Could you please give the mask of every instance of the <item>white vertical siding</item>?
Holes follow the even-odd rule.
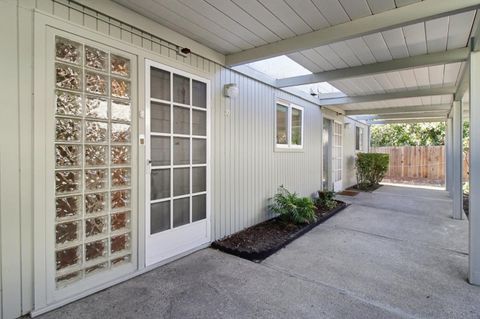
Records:
[[[135,21],[129,21],[129,26],[94,11],[62,1],[43,0],[36,2],[37,9],[126,42],[143,48],[211,74],[212,78],[212,147],[211,151],[212,173],[212,229],[213,239],[221,238],[267,218],[267,199],[273,195],[279,185],[283,184],[291,190],[308,196],[321,186],[321,128],[322,114],[319,107],[287,93],[223,67],[216,63],[195,54],[184,57],[177,54],[174,45],[134,28]],[[277,97],[288,100],[305,107],[305,137],[304,150],[300,152],[274,152],[274,104]],[[238,83],[241,93],[235,100],[223,97],[223,86],[228,83]]]
[[[290,190],[306,196],[311,195],[321,187],[322,131],[322,112],[318,106],[288,93],[238,73],[194,53],[186,57],[177,55],[175,45],[133,27],[137,21],[131,19],[127,25],[96,12],[62,0],[23,0],[12,5],[21,13],[11,15],[16,21],[12,25],[20,26],[19,38],[15,39],[16,33],[11,33],[13,42],[17,41],[22,52],[20,56],[22,63],[17,63],[15,54],[17,45],[10,46],[13,58],[9,60],[12,69],[18,70],[19,81],[13,81],[12,91],[21,90],[22,95],[12,94],[12,106],[4,110],[12,115],[2,114],[8,121],[2,128],[3,136],[9,138],[8,153],[4,152],[2,140],[2,176],[0,188],[2,195],[1,225],[7,225],[8,218],[14,219],[8,225],[8,229],[1,228],[1,246],[16,251],[16,257],[8,261],[17,271],[11,273],[19,274],[20,265],[22,279],[13,284],[18,290],[9,290],[9,296],[15,299],[10,304],[19,303],[15,307],[18,315],[20,304],[20,292],[23,296],[23,314],[32,308],[33,262],[32,231],[33,224],[32,205],[34,195],[32,165],[34,154],[32,142],[33,78],[33,12],[30,6],[45,14],[53,16],[146,50],[150,52],[209,74],[211,78],[211,153],[212,239],[221,238],[270,217],[267,210],[268,199],[273,196],[279,185],[284,185]],[[278,152],[274,150],[275,136],[274,127],[276,98],[287,100],[304,107],[304,149],[297,152]],[[223,97],[223,86],[228,83],[237,83],[241,93],[235,100]],[[0,279],[12,281],[14,276],[8,276]],[[4,249],[0,261],[6,262]],[[22,121],[11,121],[21,115]],[[83,29],[79,27],[78,34],[82,35]],[[143,94],[144,89],[140,87],[138,93]],[[16,138],[12,132],[21,132]],[[10,158],[7,163],[4,159],[7,154]],[[19,154],[24,161],[18,161]],[[23,240],[13,240],[17,236]],[[19,101],[13,100],[19,95]],[[8,211],[7,219],[3,216]],[[2,270],[11,269],[3,266]]]

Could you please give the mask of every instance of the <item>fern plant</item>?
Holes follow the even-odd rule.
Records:
[[[296,224],[303,224],[312,222],[316,220],[316,208],[313,202],[310,198],[306,197],[300,197],[295,193],[290,193],[283,185],[279,187],[277,194],[273,198],[273,203],[269,205],[269,209],[275,213],[276,213],[283,219]]]

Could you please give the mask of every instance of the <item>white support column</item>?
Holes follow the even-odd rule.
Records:
[[[445,151],[445,157],[446,165],[445,163],[446,173],[446,189],[449,193],[451,197],[452,195],[452,169],[453,165],[452,150],[452,141],[453,143],[452,134],[452,123],[453,123],[451,118],[448,118],[446,122],[446,128]]]
[[[462,142],[463,132],[462,109],[462,105],[460,101],[454,101],[452,110],[453,114],[453,161],[453,178],[452,182],[453,204],[453,219],[462,219],[463,211],[463,189],[462,177],[463,151]]]
[[[470,192],[469,215],[469,281],[471,284],[480,285],[480,52],[472,52],[470,59],[470,150]]]

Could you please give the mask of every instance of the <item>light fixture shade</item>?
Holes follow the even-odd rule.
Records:
[[[224,96],[227,97],[231,98],[235,98],[237,97],[239,93],[239,89],[237,85],[238,84],[232,83],[230,84],[226,84],[224,87]]]

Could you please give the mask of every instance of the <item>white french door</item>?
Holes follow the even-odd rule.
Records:
[[[339,191],[343,189],[342,181],[343,169],[343,124],[338,122],[333,122],[333,138],[332,153],[333,171],[334,191]]]
[[[209,80],[148,60],[146,66],[146,153],[147,164],[146,177],[147,212],[146,221],[146,266],[158,263],[196,248],[210,242],[209,189],[209,168],[208,163],[209,151]]]

